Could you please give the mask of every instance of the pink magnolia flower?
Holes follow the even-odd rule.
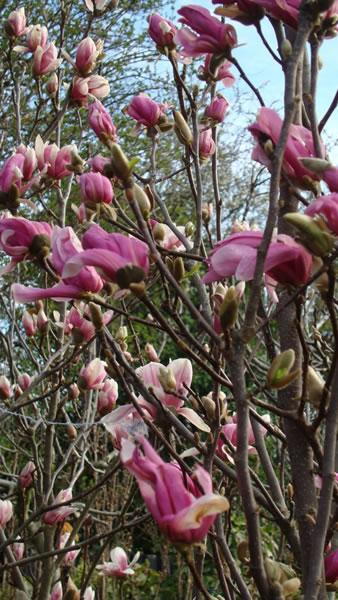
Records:
[[[7,377],[1,374],[0,379],[0,399],[4,400],[9,398],[12,396],[13,392],[11,385]]]
[[[148,342],[145,346],[145,352],[147,356],[148,359],[152,362],[158,362],[159,364],[160,360],[159,357],[153,345],[149,343]]]
[[[164,49],[165,47],[171,49],[175,49],[175,44],[174,39],[177,29],[171,21],[164,18],[157,13],[151,15],[148,19],[149,25],[148,32],[151,39],[155,42],[159,49]]]
[[[22,144],[16,149],[16,154],[21,154],[24,156],[24,160],[22,164],[21,169],[23,177],[23,180],[27,181],[31,179],[38,165],[37,163],[37,159],[35,151],[33,148],[27,147]]]
[[[257,24],[264,15],[264,11],[262,6],[260,0],[212,0],[213,4],[223,4],[223,7],[215,10],[216,14],[224,15],[241,23],[244,25],[248,25]],[[281,7],[282,3],[280,3]]]
[[[25,160],[24,156],[19,153],[15,153],[10,157],[6,160],[3,166],[0,171],[0,192],[9,192],[12,186],[15,185],[20,193],[21,189],[21,183],[23,179],[23,168]]]
[[[19,475],[19,482],[21,489],[25,489],[29,488],[32,484],[34,479],[34,475],[36,471],[36,469],[35,465],[33,461],[28,461],[21,471]]]
[[[1,275],[13,270],[17,264],[27,258],[38,257],[46,254],[50,245],[50,240],[52,233],[52,227],[46,222],[41,222],[31,221],[22,217],[13,217],[7,218],[5,217],[0,219],[0,249],[13,258],[7,266],[0,270]]]
[[[70,96],[72,104],[80,107],[88,105],[89,97],[89,77],[85,78],[77,76],[73,78],[70,91]]]
[[[92,322],[83,316],[78,308],[74,306],[68,313],[66,317],[64,330],[65,334],[72,334],[73,340],[75,344],[81,344],[90,340],[95,336],[95,328]]]
[[[75,509],[69,506],[62,506],[50,510],[44,513],[43,518],[43,522],[49,525],[54,525],[58,523],[61,523],[67,519],[70,515],[74,513]],[[70,501],[72,498],[72,492],[71,487],[60,491],[55,498],[54,505]]]
[[[35,335],[37,332],[37,317],[35,313],[32,314],[32,313],[28,311],[24,311],[22,318],[22,324],[24,328],[26,335],[30,337]]]
[[[48,35],[48,31],[46,27],[38,24],[29,27],[27,34],[27,42],[26,40],[27,46],[26,51],[31,51],[33,54],[38,47],[45,48],[47,44]]]
[[[55,144],[44,143],[41,137],[37,136],[35,144],[35,150],[38,162],[38,167],[42,175],[46,175],[52,179],[61,179],[71,174],[71,171],[67,168],[71,165],[73,156],[76,151],[76,146],[72,145],[68,145],[61,148],[61,149]]]
[[[34,52],[33,63],[33,74],[37,77],[44,75],[56,70],[59,66],[62,60],[57,58],[58,53],[56,48],[53,42],[44,47],[38,46]]]
[[[229,504],[226,498],[212,493],[212,482],[209,473],[200,466],[196,468],[192,477],[183,473],[178,463],[165,463],[145,438],[139,437],[139,448],[132,442],[128,440],[123,441],[120,457],[123,464],[136,478],[142,496],[149,511],[152,515],[161,530],[172,542],[190,543],[199,543],[204,539],[215,519],[216,515],[228,509]]]
[[[102,156],[103,155],[96,155],[96,156],[92,158],[87,161],[91,169],[95,172],[99,172],[102,174],[104,174],[105,167],[110,164],[110,159]]]
[[[98,395],[98,403],[97,408],[100,415],[103,416],[111,412],[115,406],[118,396],[118,385],[116,381],[112,379],[106,379]]]
[[[32,381],[32,379],[30,375],[26,373],[24,373],[18,376],[18,383],[21,389],[21,390],[25,391],[30,385]]]
[[[185,27],[176,33],[175,40],[182,48],[181,55],[188,57],[197,57],[207,53],[220,55],[230,50],[237,45],[237,37],[236,32],[233,26],[228,24],[224,24],[210,13],[207,9],[196,5],[191,5],[180,8],[178,12],[182,17],[179,21],[191,29]]]
[[[72,566],[81,550],[79,549],[71,549],[72,545],[74,545],[74,541],[71,546],[69,551],[63,555],[62,564],[64,566],[68,566],[68,567]],[[57,549],[62,549],[66,547],[68,540],[70,536],[70,532],[67,531],[61,535],[60,536],[57,546]]]
[[[220,64],[213,65],[213,54],[207,54],[205,60],[204,65],[199,67],[198,76],[201,80],[213,83],[217,81],[221,81],[225,87],[230,87],[234,85],[235,79],[234,75],[229,71],[233,64],[229,61],[225,60]]]
[[[199,137],[199,156],[201,161],[206,161],[215,153],[216,149],[216,145],[212,137],[212,129],[207,129],[200,132]]]
[[[338,550],[335,550],[329,554],[324,558],[325,574],[326,581],[329,583],[335,583],[338,579]]]
[[[170,362],[167,367],[164,366],[158,362],[151,362],[146,365],[136,369],[136,373],[144,385],[152,389],[154,394],[163,405],[176,411],[176,413],[183,416],[199,429],[203,431],[209,432],[210,428],[194,410],[184,406],[184,401],[189,392],[188,389],[191,385],[193,372],[191,362],[187,359],[181,358]],[[150,415],[155,420],[158,416],[158,411],[157,407],[149,403],[140,396],[138,400],[140,404]]]
[[[85,233],[82,240],[85,251],[75,255],[68,261],[63,272],[63,277],[74,277],[85,265],[89,265],[97,267],[103,275],[103,277],[109,281],[117,282],[120,286],[125,286],[123,275],[127,267],[135,279],[142,280],[149,269],[149,253],[148,246],[143,242],[135,238],[116,233],[108,233],[97,225],[92,225]]]
[[[79,179],[81,195],[81,199],[86,206],[90,208],[96,208],[96,205],[102,203],[107,204],[111,204],[114,196],[113,189],[110,180],[99,172],[91,172],[80,175]]]
[[[222,427],[218,438],[216,451],[219,456],[233,462],[231,455],[229,453],[228,448],[224,441],[223,436],[236,448],[237,446],[237,418],[234,414],[233,417],[229,417],[227,423]],[[255,438],[251,424],[249,424],[248,433],[248,450],[249,454],[258,454],[254,446],[255,442]],[[260,428],[263,436],[265,436],[267,431],[266,428],[260,425]]]
[[[262,231],[244,231],[231,235],[215,245],[208,259],[208,271],[203,278],[204,284],[222,280],[233,275],[238,279],[246,281],[253,278],[256,263],[257,249],[260,245],[263,237]],[[279,234],[270,244],[264,266],[264,272],[273,282],[288,285],[303,285],[309,279],[312,266],[312,256],[304,247],[294,241],[290,236]]]
[[[110,88],[108,80],[100,75],[95,74],[88,77],[88,88],[89,94],[100,100],[106,97],[110,92]]]
[[[95,0],[94,4],[91,0],[85,0],[85,4],[87,8],[90,12],[100,12],[104,11],[106,7],[110,4],[111,0]]]
[[[81,266],[73,276],[71,275],[62,276],[62,282],[57,284],[51,288],[32,288],[17,284],[12,285],[12,293],[16,302],[31,302],[36,300],[45,298],[64,299],[80,298],[84,292],[90,292],[97,293],[103,288],[103,282],[93,267]],[[68,261],[78,254],[82,254],[82,246],[80,241],[71,227],[61,228],[55,225],[52,236],[52,252],[51,263],[58,274],[62,275],[64,268]]]
[[[90,585],[85,591],[84,593],[83,600],[95,600],[95,593],[92,587]]]
[[[13,505],[11,501],[7,500],[0,500],[0,527],[4,527],[12,517],[13,515]]]
[[[225,116],[229,109],[229,103],[226,98],[224,98],[221,94],[217,94],[210,104],[205,110],[205,117],[207,117],[215,123],[223,123]]]
[[[18,37],[23,35],[26,31],[26,19],[24,6],[20,8],[11,12],[8,17],[5,26],[6,33],[11,37]]]
[[[25,544],[23,542],[17,541],[11,545],[11,549],[17,561],[21,560],[23,557],[25,548]],[[21,539],[20,538],[18,535],[17,540]]]
[[[100,575],[110,576],[114,577],[123,578],[129,575],[133,575],[135,572],[132,567],[136,564],[140,555],[140,552],[137,552],[134,557],[130,563],[128,563],[128,558],[126,552],[120,547],[115,547],[110,553],[111,562],[105,562],[101,565],[99,565],[95,568],[100,571]]]
[[[324,221],[328,228],[336,235],[338,235],[338,193],[334,193],[324,196],[320,196],[305,209],[305,214],[309,216],[314,217],[317,215],[323,218]]]
[[[312,135],[311,131],[302,126],[295,125],[291,125],[283,159],[283,172],[292,180],[297,184],[303,187],[312,189],[311,184],[313,180],[319,180],[320,177],[304,167],[299,159],[307,157],[315,157],[315,152]],[[282,125],[282,120],[276,112],[272,109],[263,107],[259,109],[257,121],[248,128],[255,139],[257,143],[252,154],[252,158],[264,165],[270,170],[271,168],[271,154],[279,139]],[[322,144],[323,152],[325,149]]]
[[[58,582],[53,586],[49,600],[62,600],[63,596],[63,593],[62,586],[61,582]]]
[[[144,93],[140,93],[140,95],[134,96],[130,104],[126,107],[125,112],[136,121],[139,125],[143,125],[147,127],[155,127],[158,123],[162,116],[163,118],[166,105],[157,103]]]
[[[154,219],[150,219],[149,223],[152,229],[154,240],[164,248],[168,250],[184,250],[184,246],[182,242],[170,228],[169,226],[163,223],[160,223]],[[180,233],[186,238],[184,226],[178,226],[177,228]]]
[[[98,54],[97,48],[94,42],[90,37],[86,37],[86,38],[82,40],[78,46],[76,53],[76,59],[75,61],[77,70],[81,76],[85,76],[92,71],[95,67]]]
[[[110,140],[114,142],[117,140],[117,130],[108,111],[105,108],[102,103],[98,100],[89,105],[88,112],[88,118],[90,127],[92,128],[97,137],[103,141]]]
[[[80,388],[85,390],[96,389],[101,389],[103,386],[103,382],[107,374],[105,369],[106,363],[98,358],[95,358],[86,365],[82,367],[79,375],[78,384]]]
[[[329,168],[323,172],[322,177],[331,192],[338,192],[338,168],[336,167],[333,167]]]
[[[147,435],[147,428],[142,418],[135,408],[132,404],[127,404],[118,407],[102,417],[101,422],[112,437],[112,442],[115,448],[119,450],[121,449],[122,439],[133,439],[137,435]]]

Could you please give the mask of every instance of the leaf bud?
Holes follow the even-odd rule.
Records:
[[[235,287],[231,286],[227,290],[222,303],[219,309],[219,315],[222,327],[225,330],[232,328],[235,324],[237,319],[238,311],[238,296]]]
[[[193,135],[189,126],[182,114],[178,111],[173,111],[173,113],[175,124],[174,129],[178,139],[181,143],[187,146],[191,146],[193,139]]]
[[[325,386],[325,382],[319,373],[312,367],[308,366],[306,378],[306,384],[307,398],[309,403],[314,407],[319,408],[323,392]]]
[[[280,53],[283,59],[287,59],[291,56],[292,52],[292,46],[289,40],[285,38],[284,38],[280,46]]]
[[[299,160],[303,165],[306,168],[314,172],[315,173],[320,174],[333,167],[332,166],[331,163],[325,159],[318,158],[312,157],[306,157],[302,158],[299,158]]]
[[[152,208],[150,200],[148,196],[144,190],[137,184],[134,183],[132,189],[136,203],[137,203],[141,211],[143,217],[146,219],[149,217]]]
[[[185,274],[185,268],[183,258],[179,256],[175,258],[173,262],[172,273],[175,279],[178,283],[184,278]]]
[[[289,349],[276,356],[273,360],[267,375],[267,387],[274,389],[281,389],[287,387],[299,374],[299,369],[291,371],[295,361],[295,353],[293,349]]]
[[[303,242],[312,253],[319,256],[324,256],[330,253],[333,249],[335,240],[334,236],[330,233],[321,217],[310,218],[312,217],[298,213],[286,213],[284,216],[285,220],[296,228],[300,232]]]

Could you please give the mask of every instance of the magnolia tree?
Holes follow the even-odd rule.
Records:
[[[321,135],[338,103],[338,94],[318,121],[316,99],[320,47],[337,34],[338,2],[320,0],[279,4],[273,0],[214,0],[216,17],[198,4],[180,7],[176,24],[155,13],[144,24],[176,90],[176,98],[161,103],[131,87],[129,104],[123,109],[141,143],[139,157],[125,151],[133,145],[120,134],[107,107],[114,81],[104,77],[104,40],[90,33],[99,21],[106,30],[119,2],[84,1],[84,37],[71,47],[63,34],[54,42],[47,27],[27,18],[23,5],[5,16],[3,46],[8,73],[3,106],[11,134],[4,132],[0,184],[1,306],[2,374],[0,378],[1,418],[0,541],[4,598],[48,600],[162,597],[169,593],[183,599],[320,599],[335,597],[338,563],[335,534],[338,516],[335,466],[338,410],[337,326],[334,265],[338,230],[338,169],[330,161]],[[254,151],[246,157],[247,169],[256,160],[268,175],[264,207],[256,216],[262,228],[225,218],[225,201],[218,182],[222,169],[222,127],[230,105],[218,90],[234,84],[237,72],[254,93],[259,114],[249,126]],[[284,106],[281,114],[266,106],[259,91],[235,56],[241,42],[234,25],[224,17],[254,28],[284,76]],[[148,560],[155,552],[163,563],[159,581]],[[270,46],[261,29],[261,20],[269,21],[275,40]],[[176,202],[166,203],[171,185],[177,186]],[[69,15],[62,3],[60,32]],[[248,188],[241,201],[245,206],[252,191]],[[143,587],[132,587],[142,572]]]

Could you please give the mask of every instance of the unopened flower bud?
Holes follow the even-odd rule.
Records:
[[[126,183],[130,182],[132,172],[135,161],[129,161],[122,149],[118,144],[112,143],[110,147],[111,151],[111,166],[116,177],[117,177]]]
[[[115,335],[115,338],[118,343],[125,342],[128,337],[128,328],[125,326],[120,326],[117,331]]]
[[[299,368],[293,371],[291,370],[294,364],[295,360],[295,353],[293,349],[288,349],[275,357],[273,360],[269,370],[267,374],[267,384],[269,388],[276,389],[281,389],[287,387],[299,374]]]
[[[160,362],[158,355],[153,345],[149,343],[148,342],[145,346],[145,349],[144,349],[148,359],[152,362]]]
[[[162,223],[156,223],[156,224],[152,230],[153,235],[154,239],[156,242],[160,242],[164,240],[165,238],[165,229]]]
[[[77,435],[77,431],[75,427],[70,423],[68,423],[66,428],[67,434],[69,439],[72,440],[76,439]]]
[[[311,405],[317,408],[319,408],[321,401],[322,396],[325,385],[325,381],[317,371],[310,366],[308,366],[306,380],[307,388],[306,386],[307,398]]]
[[[10,383],[6,376],[2,375],[1,377],[0,375],[0,399],[3,400],[9,399],[12,395],[12,388]]]
[[[314,172],[315,173],[320,174],[331,168],[332,168],[332,166],[330,162],[324,159],[312,157],[306,157],[302,158],[297,159],[302,163],[304,167]]]
[[[208,396],[204,396],[201,398],[201,402],[205,410],[207,416],[209,420],[213,420],[215,416],[215,412],[216,408],[215,402]]]
[[[173,111],[173,113],[175,124],[174,129],[176,134],[178,138],[181,143],[187,146],[191,146],[193,139],[193,135],[189,126],[183,116],[179,111]]]
[[[80,396],[80,391],[78,385],[75,383],[74,383],[69,386],[69,392],[70,398],[75,400],[76,399]]]
[[[58,88],[58,78],[56,74],[57,73],[52,73],[48,80],[46,84],[46,90],[49,96],[53,98],[54,96],[55,98]]]
[[[175,279],[178,283],[184,278],[185,274],[185,268],[183,258],[179,256],[174,259],[172,268],[172,272]]]
[[[235,324],[237,319],[238,309],[238,298],[236,290],[234,286],[230,286],[225,295],[222,303],[219,310],[219,315],[222,326],[224,330],[232,328]]]
[[[173,372],[171,368],[169,367],[161,367],[159,371],[158,379],[163,389],[166,393],[170,393],[171,392],[176,391],[176,380]]]
[[[292,46],[290,42],[287,38],[284,38],[280,46],[280,52],[283,59],[287,59],[291,56],[292,52]]]
[[[133,191],[135,200],[139,207],[143,216],[145,220],[149,217],[151,210],[151,203],[148,196],[144,190],[137,184],[134,184],[132,189]]]
[[[100,331],[103,327],[103,319],[102,312],[100,308],[96,303],[90,301],[89,305],[90,315],[96,331]]]
[[[39,331],[45,331],[47,327],[49,320],[48,322],[48,318],[43,308],[44,307],[41,307],[38,312],[37,317],[37,326]]]
[[[185,234],[187,237],[191,237],[194,233],[195,231],[195,227],[194,223],[190,221],[191,222],[186,223],[185,228]]]
[[[285,220],[296,228],[301,234],[303,242],[312,253],[319,256],[324,256],[330,253],[334,249],[335,238],[328,230],[322,218],[317,216],[314,218],[310,217],[310,216],[294,212],[296,213],[286,213],[284,216]]]
[[[210,203],[203,203],[202,206],[202,217],[203,223],[207,225],[210,222],[213,210],[213,205]]]

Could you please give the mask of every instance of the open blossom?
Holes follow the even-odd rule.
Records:
[[[27,37],[26,42],[27,46],[26,51],[31,51],[33,54],[38,47],[45,48],[47,44],[48,36],[48,31],[46,27],[38,24],[29,27],[27,33]]]
[[[110,562],[104,562],[103,564],[96,567],[100,572],[100,575],[102,575],[123,578],[129,575],[133,575],[135,572],[132,567],[137,563],[140,554],[138,551],[130,563],[128,563],[128,558],[126,552],[120,547],[116,547],[110,551]]]
[[[207,54],[203,66],[199,66],[198,74],[198,78],[209,83],[213,83],[217,81],[221,81],[225,87],[231,87],[235,82],[235,78],[230,69],[232,66],[232,62],[225,60],[222,62],[220,64],[218,59],[214,66],[213,54]]]
[[[296,183],[302,187],[312,189],[313,185],[313,180],[319,180],[320,177],[304,167],[302,163],[299,159],[314,157],[316,155],[311,131],[302,126],[292,124],[290,127],[282,165],[283,173]],[[255,139],[257,143],[252,153],[252,159],[257,161],[264,165],[270,170],[271,168],[271,159],[274,148],[278,141],[282,126],[282,120],[278,114],[272,109],[264,107],[259,110],[256,122],[248,128]],[[322,145],[323,152],[326,149]]]
[[[159,245],[168,250],[184,250],[185,247],[183,243],[176,235],[168,225],[159,222],[154,219],[150,219],[149,222],[150,226],[151,226],[154,239]],[[185,230],[185,226],[177,226],[177,230],[181,233],[184,238],[186,238]]]
[[[89,94],[100,100],[106,97],[110,93],[110,88],[109,83],[107,79],[100,75],[95,74],[88,77],[88,88]]]
[[[18,37],[23,35],[26,31],[26,19],[24,6],[20,8],[11,12],[8,17],[5,26],[5,30],[7,34],[11,37]]]
[[[147,428],[141,416],[132,404],[126,404],[116,408],[102,417],[100,421],[104,426],[111,436],[114,447],[119,450],[121,449],[122,440],[128,438],[133,439],[138,435],[147,435]]]
[[[89,390],[92,389],[101,389],[103,386],[103,382],[107,374],[105,369],[106,363],[98,358],[95,358],[86,365],[82,367],[79,375],[78,384],[81,389]]]
[[[233,462],[231,455],[229,454],[229,450],[223,438],[225,437],[236,449],[237,445],[237,418],[235,414],[231,417],[227,418],[227,423],[224,425],[222,427],[218,438],[216,451],[219,456]],[[255,438],[251,424],[249,424],[248,431],[248,450],[249,454],[258,454],[254,446],[255,442]],[[266,434],[266,428],[260,425],[260,429],[263,436]]]
[[[168,408],[174,409],[176,413],[183,416],[199,429],[206,432],[211,431],[209,427],[193,409],[184,406],[184,402],[192,381],[192,363],[187,359],[181,358],[171,361],[166,367],[158,362],[151,362],[146,365],[136,369],[136,373],[146,387],[151,387],[154,394],[163,405]],[[138,399],[139,404],[146,410],[153,419],[156,419],[158,415],[158,410],[156,406],[151,404],[140,396]]]
[[[114,195],[112,186],[110,180],[99,172],[91,172],[80,175],[79,179],[81,195],[81,198],[83,202],[87,207],[95,209],[97,204],[103,203],[108,205],[112,202]]]
[[[140,93],[138,96],[134,96],[130,104],[126,107],[125,112],[139,124],[148,127],[154,127],[158,124],[161,117],[164,117],[164,110],[166,109],[166,105],[157,103],[144,93]]]
[[[50,510],[44,513],[43,518],[43,522],[50,525],[54,525],[58,523],[61,523],[67,519],[75,510],[75,509],[69,506],[62,506]],[[72,492],[71,487],[60,491],[55,498],[54,505],[70,501],[72,498]]]
[[[123,441],[120,457],[123,464],[135,477],[146,505],[161,530],[172,542],[193,543],[201,542],[205,537],[218,514],[229,509],[229,504],[226,498],[212,493],[212,482],[209,474],[203,467],[198,466],[191,477],[182,473],[181,467],[176,463],[165,463],[144,437],[139,437],[139,446],[128,440]]]
[[[104,11],[106,7],[110,4],[111,0],[95,0],[95,11],[100,12]],[[90,12],[94,12],[94,3],[90,0],[84,0],[87,8]]]
[[[41,258],[47,255],[52,232],[52,228],[47,222],[41,222],[31,221],[22,217],[0,218],[0,249],[13,259],[10,262],[0,273],[4,273],[13,270],[18,263],[27,258],[31,258],[36,257]]]
[[[57,69],[61,63],[61,59],[57,58],[58,53],[53,41],[45,47],[38,46],[34,52],[33,61],[33,69],[34,75],[38,77],[49,73]]]
[[[142,280],[149,269],[149,253],[148,246],[142,241],[132,237],[117,233],[108,233],[97,225],[92,225],[85,233],[82,240],[85,251],[75,255],[67,262],[63,274],[64,277],[74,277],[85,265],[89,265],[97,267],[107,281],[117,282],[122,287],[128,287],[124,279],[129,275],[134,280]]]
[[[11,385],[7,377],[1,374],[0,379],[0,399],[5,400],[3,399],[7,399],[11,397],[13,392],[12,389]]]
[[[175,40],[182,48],[181,55],[188,57],[197,57],[208,53],[221,55],[233,48],[237,43],[237,37],[235,29],[232,25],[222,23],[220,20],[210,14],[208,10],[200,6],[194,5],[181,7],[178,12],[182,17],[179,21],[190,28],[184,27],[175,35]]]
[[[257,249],[262,242],[263,234],[258,231],[244,231],[231,235],[215,245],[208,260],[208,271],[203,278],[203,283],[211,283],[234,275],[237,279],[245,281],[253,279],[257,255]],[[265,261],[264,272],[272,281],[287,285],[302,285],[307,282],[310,276],[312,265],[312,258],[310,253],[302,246],[294,241],[290,236],[279,234],[270,244]]]
[[[106,379],[98,395],[98,403],[97,408],[100,415],[103,416],[111,412],[115,406],[118,396],[118,385],[116,381],[112,379]]]
[[[103,141],[110,140],[115,142],[117,139],[117,131],[115,126],[109,113],[100,101],[96,99],[96,101],[89,105],[88,112],[88,119],[90,127],[92,128],[97,137]]]
[[[38,162],[38,167],[42,175],[46,175],[53,179],[61,179],[71,174],[71,171],[67,168],[71,166],[73,156],[76,151],[76,145],[68,145],[64,146],[60,149],[56,144],[50,144],[47,142],[44,143],[41,137],[37,136],[35,143],[35,150]]]
[[[199,139],[199,156],[201,161],[206,161],[215,153],[216,149],[216,145],[212,137],[212,129],[207,129],[200,132]]]
[[[25,160],[23,155],[19,153],[15,153],[10,157],[6,160],[0,171],[0,192],[9,192],[12,186],[15,185],[20,193],[21,190],[21,183],[24,177],[23,174],[23,168]]]
[[[7,500],[0,500],[0,527],[4,527],[12,517],[13,515],[13,505],[11,501]]]
[[[98,54],[97,48],[95,42],[89,37],[84,38],[78,46],[76,53],[76,67],[80,75],[85,76],[92,71],[95,67],[96,61]]]
[[[21,169],[24,181],[28,181],[32,178],[33,174],[37,167],[37,159],[36,154],[34,149],[21,144],[16,150],[16,154],[20,154],[24,156],[24,160],[22,164]]]
[[[151,15],[148,19],[149,25],[148,32],[151,39],[155,42],[159,49],[167,48],[171,49],[175,48],[174,37],[177,31],[176,27],[171,21],[164,18],[157,13]]]
[[[25,489],[29,488],[32,484],[34,479],[34,475],[36,471],[36,467],[33,461],[28,461],[21,471],[19,475],[19,482],[21,489]]]
[[[58,300],[70,298],[80,298],[84,292],[92,292],[97,293],[102,289],[103,285],[102,280],[93,267],[81,266],[74,275],[63,275],[64,268],[68,261],[78,254],[82,254],[82,246],[80,241],[71,227],[62,228],[55,226],[53,230],[51,262],[56,272],[62,276],[62,282],[57,284],[50,288],[32,288],[18,284],[13,284],[11,289],[14,298],[16,302],[31,302],[38,299],[51,298]]]

